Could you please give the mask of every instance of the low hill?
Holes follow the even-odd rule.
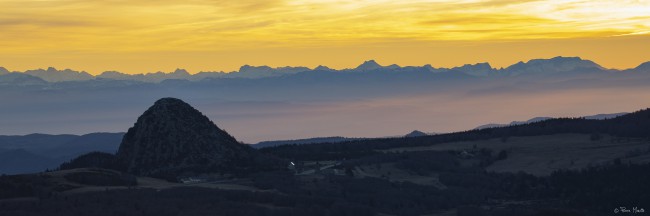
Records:
[[[63,162],[71,159],[83,154],[96,151],[100,152],[113,153],[117,151],[120,142],[124,133],[92,133],[83,135],[61,135],[33,134],[18,136],[0,136],[0,155],[7,155],[5,156],[0,156],[0,174],[15,174],[41,172],[47,169],[54,169]]]
[[[139,117],[135,124],[125,135],[117,154],[118,159],[124,163],[129,173],[148,176],[159,176],[171,173],[177,174],[181,172],[198,172],[230,170],[251,164],[253,149],[248,146],[241,144],[233,137],[218,127],[200,112],[181,100],[173,98],[164,98],[159,100]]]
[[[502,124],[492,123],[484,125],[479,126],[473,129],[482,129],[491,128],[502,127],[527,124],[538,122],[546,120],[553,119],[554,118],[548,117],[536,117],[530,119],[526,121],[512,121],[511,123],[507,124]],[[622,112],[622,113],[601,114],[586,116],[585,116],[581,118],[592,120],[602,120],[615,118],[629,113]]]

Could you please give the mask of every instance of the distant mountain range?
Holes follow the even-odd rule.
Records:
[[[590,60],[585,60],[578,57],[556,57],[549,59],[535,59],[524,62],[520,62],[505,68],[495,69],[488,63],[467,64],[462,66],[450,68],[435,68],[430,65],[418,66],[407,66],[403,67],[395,64],[387,66],[383,66],[373,60],[366,61],[357,67],[352,69],[335,70],[325,66],[319,66],[315,68],[301,67],[282,67],[274,68],[267,66],[257,66],[243,65],[239,70],[226,73],[222,71],[214,72],[200,72],[192,74],[182,68],[168,73],[160,72],[141,74],[127,74],[115,71],[107,71],[95,76],[83,71],[75,71],[70,69],[58,70],[52,67],[45,69],[28,70],[23,72],[11,72],[5,68],[0,67],[0,84],[11,82],[18,82],[25,84],[36,84],[46,82],[82,81],[107,79],[112,80],[125,80],[157,83],[166,80],[185,80],[196,81],[205,79],[224,78],[243,78],[254,79],[292,75],[308,72],[330,72],[334,73],[343,72],[357,73],[378,72],[388,72],[411,73],[416,72],[439,73],[461,73],[466,75],[479,77],[498,76],[542,75],[548,75],[560,73],[567,75],[568,74],[594,73],[599,71],[632,73],[639,72],[650,72],[650,62],[646,62],[635,68],[623,70],[607,69]],[[21,73],[23,76],[15,74]],[[21,80],[29,81],[25,83]],[[10,74],[12,76],[4,77]]]
[[[494,128],[511,126],[528,124],[542,121],[546,120],[553,119],[552,117],[537,117],[524,121],[512,121],[511,123],[507,124],[499,124],[493,123],[479,126],[473,129],[477,130],[489,128]],[[600,114],[582,117],[582,118],[592,120],[602,120],[615,118],[623,115],[630,114],[626,112],[621,112],[623,113],[604,114]]]
[[[546,116],[551,109],[555,113],[601,113],[605,110],[629,110],[647,107],[650,77],[650,61],[632,69],[622,70],[606,69],[593,62],[576,57],[556,57],[549,59],[539,59],[521,62],[505,68],[494,68],[488,63],[469,64],[450,68],[439,68],[429,65],[415,66],[385,65],[369,60],[352,69],[335,70],[322,65],[315,68],[291,67],[243,66],[236,72],[205,72],[193,74],[181,69],[168,73],[159,72],[146,74],[130,75],[117,72],[107,72],[96,76],[72,70],[45,69],[15,72],[0,67],[0,131],[5,135],[39,132],[54,134],[68,133],[83,134],[99,131],[124,131],[140,113],[136,111],[162,97],[176,97],[193,104],[212,119],[217,119],[244,142],[255,143],[266,140],[283,140],[295,137],[325,137],[336,135],[347,137],[378,137],[401,134],[416,129],[427,131],[453,131],[469,129],[496,119],[505,122],[515,116]],[[535,103],[535,107],[523,109],[516,106]],[[280,121],[286,128],[272,127]],[[536,104],[545,102],[548,106]]]
[[[250,145],[254,148],[261,148],[277,146],[284,145],[289,145],[293,144],[300,145],[304,144],[321,143],[331,143],[344,142],[354,140],[358,140],[367,139],[369,138],[352,138],[336,136],[334,137],[322,137],[302,139],[290,140],[265,141]]]
[[[53,169],[63,162],[71,159],[83,154],[94,151],[113,153],[117,151],[118,147],[124,133],[94,133],[83,135],[59,135],[33,134],[22,136],[0,136],[0,174],[10,174],[38,172],[48,169]]]
[[[351,141],[359,140],[378,139],[376,138],[353,138],[347,137],[336,136],[332,137],[321,137],[301,139],[289,140],[265,141],[250,145],[254,148],[261,148],[277,146],[286,145],[301,145],[305,144],[326,143],[337,143]],[[423,136],[434,135],[437,133],[427,133],[417,130],[415,130],[403,136],[399,136],[379,137],[382,138],[409,137],[418,137]]]

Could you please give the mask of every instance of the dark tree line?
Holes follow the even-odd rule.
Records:
[[[47,187],[47,176],[10,176],[0,177],[0,198],[21,197],[16,195],[25,194],[41,198],[36,201],[15,201],[3,200],[0,204],[0,215],[199,215],[375,215],[379,213],[395,215],[422,215],[450,209],[458,209],[459,215],[493,215],[498,216],[529,215],[611,215],[612,210],[621,206],[647,208],[650,204],[650,164],[638,165],[618,163],[602,167],[592,167],[581,170],[562,170],[545,177],[539,177],[523,173],[492,173],[479,169],[460,169],[450,170],[436,166],[428,166],[429,171],[439,171],[440,181],[449,188],[443,190],[430,186],[401,182],[395,182],[378,178],[358,178],[347,176],[329,176],[311,181],[301,181],[287,172],[275,172],[259,173],[252,176],[253,184],[276,192],[258,192],[184,187],[158,191],[151,189],[130,189],[74,194],[51,193],[46,196],[38,187]],[[397,155],[387,155],[386,158],[399,162],[410,160]],[[523,201],[523,204],[502,204],[494,200]],[[412,160],[414,167],[429,162],[420,160]],[[454,161],[442,156],[440,161]],[[452,163],[442,162],[443,165],[456,166]],[[480,206],[499,206],[486,209]],[[441,156],[448,152],[435,153]]]
[[[78,168],[99,168],[115,170],[120,171],[126,171],[125,165],[119,161],[115,155],[109,153],[99,152],[91,152],[80,156],[68,162],[63,163],[59,166],[59,170],[66,170]]]
[[[133,186],[137,185],[137,180],[135,176],[125,173],[115,172],[108,170],[93,170],[86,172],[79,172],[71,173],[64,175],[64,178],[69,181],[77,183],[86,185],[101,186]]]
[[[159,178],[174,182],[178,181],[178,176],[189,176],[198,175],[204,173],[227,173],[239,177],[245,177],[254,173],[263,172],[283,170],[288,162],[280,158],[271,155],[261,154],[255,151],[255,157],[248,160],[241,160],[238,166],[196,166],[162,170],[151,177]],[[122,172],[126,172],[126,166],[124,162],[119,160],[115,155],[102,152],[92,152],[83,155],[64,163],[59,166],[58,170],[66,170],[80,168],[97,168],[113,170]]]
[[[404,147],[425,146],[451,142],[496,139],[507,140],[508,137],[521,136],[532,136],[549,135],[565,133],[572,133],[587,134],[596,137],[606,134],[619,137],[640,138],[650,139],[650,109],[646,109],[612,119],[602,120],[592,120],[581,118],[568,118],[552,119],[523,125],[519,125],[497,128],[491,128],[420,137],[387,138],[349,141],[349,142],[294,145],[287,145],[264,148],[260,150],[280,157],[295,160],[338,160],[362,157],[372,154],[374,150]]]

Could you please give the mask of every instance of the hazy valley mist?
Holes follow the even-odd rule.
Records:
[[[649,85],[650,73],[642,66],[624,71],[605,69],[590,61],[574,58],[557,57],[520,63],[504,69],[493,69],[487,63],[453,68],[382,66],[370,60],[356,68],[338,71],[325,68],[312,69],[301,67],[292,68],[244,67],[231,75],[220,73],[205,73],[192,75],[186,72],[148,74],[141,77],[103,78],[89,76],[75,81],[80,72],[50,70],[32,74],[9,73],[0,77],[8,80],[12,74],[24,76],[22,81],[0,85],[3,111],[0,115],[4,122],[0,129],[6,135],[38,133],[59,134],[83,134],[95,132],[122,132],[132,124],[131,120],[138,116],[139,108],[151,103],[159,98],[168,96],[182,98],[201,110],[212,119],[217,119],[231,133],[244,142],[251,143],[268,140],[334,136],[359,137],[377,137],[401,135],[413,130],[440,133],[467,130],[487,123],[504,123],[516,120],[525,120],[535,117],[575,117],[598,114],[625,112],[650,107]],[[55,75],[59,75],[58,82],[41,81]],[[158,77],[151,82],[145,77]]]

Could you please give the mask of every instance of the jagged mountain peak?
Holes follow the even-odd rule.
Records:
[[[0,67],[0,75],[3,75],[9,73],[9,72],[6,68],[2,67]]]
[[[274,69],[268,66],[258,66],[244,65],[240,67],[239,72],[254,72],[267,71],[272,70]]]
[[[354,69],[356,70],[363,71],[367,71],[374,70],[382,68],[382,66],[378,64],[375,60],[368,60],[366,61]]]
[[[396,64],[392,64],[388,66],[386,66],[386,68],[391,69],[397,69],[402,68],[398,65]]]
[[[634,69],[635,71],[640,72],[650,72],[650,61],[646,62],[645,62],[641,64],[635,68]]]
[[[44,80],[38,77],[23,73],[8,73],[6,74],[0,74],[1,75],[0,80],[0,85],[7,84],[9,84],[19,86],[43,85],[47,84],[48,83]]]
[[[514,75],[523,74],[549,73],[565,72],[583,69],[595,69],[600,70],[604,68],[590,60],[585,60],[579,57],[568,57],[559,56],[548,59],[532,59],[525,63],[521,61],[517,63],[506,68],[505,70],[509,73]]]
[[[188,71],[184,69],[177,68],[174,72],[171,73],[176,74],[190,75]]]
[[[481,63],[471,64],[466,64],[462,66],[452,68],[452,70],[455,70],[460,71],[464,73],[476,76],[487,76],[495,70],[489,63],[485,62]]]
[[[319,65],[315,68],[313,69],[316,70],[329,71],[334,70],[326,66],[320,65]]]
[[[117,71],[106,71],[102,72],[99,76],[98,74],[98,77],[110,75],[127,75],[127,74]]]
[[[90,80],[95,78],[94,76],[84,71],[76,71],[69,69],[62,70],[58,70],[53,67],[49,67],[45,69],[29,70],[25,71],[25,74],[27,74],[38,77],[48,82],[76,81],[81,81]]]

